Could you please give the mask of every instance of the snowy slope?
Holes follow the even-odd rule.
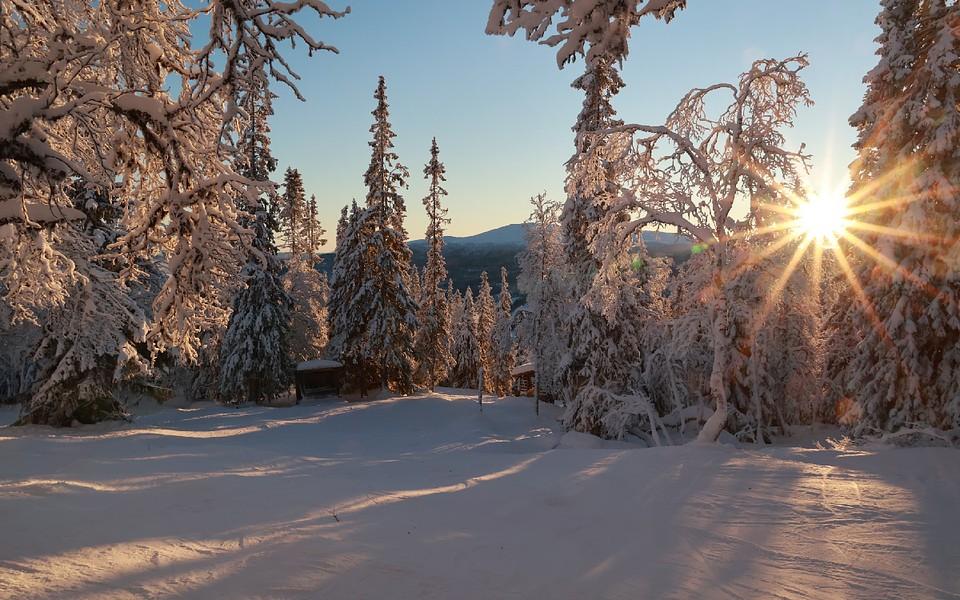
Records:
[[[103,425],[66,433],[40,428],[0,429],[0,598],[716,598],[960,598],[960,454],[957,450],[873,448],[845,451],[782,447],[738,449],[724,446],[645,449],[557,432],[553,406],[536,420],[529,399],[510,399],[486,405],[482,416],[470,395],[448,394],[354,405],[331,401],[285,409],[203,407],[155,412],[130,425]]]

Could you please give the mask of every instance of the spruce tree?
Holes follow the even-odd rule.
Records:
[[[479,346],[476,310],[472,291],[468,286],[462,302],[458,302],[455,312],[456,321],[453,330],[452,354],[454,361],[454,365],[450,373],[450,384],[454,387],[471,389],[476,387],[481,366]]]
[[[337,231],[337,245],[333,265],[330,298],[330,317],[331,339],[327,355],[340,361],[344,368],[343,389],[365,395],[368,388],[376,379],[371,358],[368,332],[371,313],[372,288],[368,283],[367,273],[370,269],[368,246],[372,228],[371,209],[361,209],[354,200],[348,215],[345,207],[342,212]]]
[[[480,364],[484,371],[484,390],[488,392],[494,392],[495,353],[493,342],[493,332],[497,317],[497,310],[487,272],[483,271],[481,275],[481,282],[476,301],[477,329],[477,341],[479,350]]]
[[[411,252],[407,245],[407,234],[403,225],[405,206],[400,190],[405,187],[409,172],[399,161],[394,149],[393,139],[396,135],[390,126],[385,81],[381,75],[374,97],[378,104],[373,112],[374,122],[370,129],[374,139],[369,143],[372,150],[371,161],[364,178],[367,189],[367,213],[360,220],[369,224],[369,242],[365,249],[368,255],[364,272],[364,288],[371,290],[370,317],[367,334],[371,344],[369,354],[382,388],[405,394],[413,392],[413,379],[416,366],[414,355],[414,336],[417,325],[417,307],[409,288],[411,273]]]
[[[291,301],[283,286],[282,268],[277,255],[275,235],[279,228],[276,211],[270,204],[266,194],[254,192],[253,197],[243,196],[238,199],[242,223],[252,230],[253,237],[241,275],[243,281],[233,301],[233,311],[219,347],[217,376],[219,396],[227,403],[271,401],[288,386],[291,366],[287,340],[289,334]],[[277,164],[271,153],[268,118],[272,113],[272,96],[265,79],[252,79],[252,85],[244,85],[240,101],[245,113],[236,158],[238,172],[253,181],[266,183]]]
[[[490,375],[495,393],[501,397],[509,395],[511,391],[512,377],[511,373],[515,364],[516,353],[511,324],[512,320],[512,297],[509,290],[508,273],[506,267],[501,267],[501,282],[496,323],[492,334],[494,356],[493,369]]]
[[[307,204],[307,213],[304,231],[305,235],[305,246],[311,262],[315,263],[321,248],[328,241],[322,237],[326,232],[322,227],[318,221],[316,196],[312,193]]]
[[[616,169],[607,157],[609,138],[598,132],[621,124],[612,105],[612,99],[624,85],[612,59],[603,58],[587,64],[585,73],[571,85],[585,94],[582,109],[573,128],[576,135],[576,152],[568,163],[567,198],[561,217],[564,255],[569,273],[569,305],[565,326],[569,351],[562,365],[562,387],[567,408],[563,418],[566,427],[607,437],[617,437],[623,433],[607,427],[609,413],[621,409],[613,398],[631,391],[637,384],[630,380],[630,373],[641,356],[636,322],[640,312],[637,305],[635,277],[628,265],[627,248],[622,248],[616,268],[601,271],[601,264],[594,252],[600,225],[611,220],[611,206],[617,196],[618,186]]]
[[[419,359],[418,380],[431,390],[445,378],[453,363],[450,347],[450,318],[447,296],[441,288],[448,276],[443,252],[443,228],[451,221],[446,217],[447,211],[441,203],[442,197],[448,195],[442,185],[445,180],[445,166],[439,160],[439,150],[434,137],[431,147],[431,158],[424,169],[424,177],[430,180],[429,193],[423,200],[428,217],[428,225],[426,233],[427,255],[421,283],[419,324],[416,341],[417,355]]]
[[[284,175],[284,192],[282,197],[280,217],[282,223],[283,239],[290,252],[291,259],[296,259],[304,250],[307,242],[305,232],[309,210],[306,204],[305,193],[301,174],[297,169],[287,168]]]
[[[242,272],[245,283],[234,301],[234,309],[221,345],[219,394],[226,403],[257,402],[269,402],[285,390],[289,384],[290,368],[290,355],[288,351],[288,336],[290,328],[290,297],[284,289],[273,234],[276,225],[264,203],[255,215],[253,224],[254,234],[253,246],[259,254],[249,259]]]
[[[953,428],[960,426],[960,321],[957,317],[960,303],[960,195],[960,162],[955,151],[960,144],[960,112],[958,108],[957,57],[960,53],[960,6],[940,0],[884,0],[877,22],[881,26],[879,64],[865,77],[868,87],[863,106],[850,120],[860,133],[855,145],[860,157],[852,166],[850,196],[862,226],[850,232],[863,240],[850,250],[861,253],[854,270],[864,295],[850,309],[861,342],[847,369],[845,393],[855,401],[858,432],[892,431],[913,425]]]
[[[518,256],[520,271],[518,278],[518,288],[526,297],[526,312],[520,330],[525,359],[533,362],[536,370],[535,392],[538,410],[540,397],[553,401],[560,396],[561,357],[566,353],[563,315],[568,308],[563,295],[566,268],[563,262],[557,203],[549,201],[544,193],[531,198],[533,211],[526,223],[526,247]]]
[[[347,316],[344,309],[348,300],[348,288],[345,274],[347,266],[343,259],[347,251],[347,241],[346,237],[350,224],[351,212],[346,204],[341,210],[336,229],[335,248],[331,271],[328,301],[328,322],[329,340],[326,352],[327,356],[335,360],[339,360],[343,339],[342,334],[345,329],[344,320]]]
[[[290,346],[291,356],[295,363],[314,359],[323,355],[329,336],[327,308],[329,298],[329,283],[325,274],[318,269],[318,249],[327,242],[323,237],[326,232],[316,217],[316,202],[313,196],[307,206],[307,210],[303,225],[303,252],[298,256],[291,257],[284,280],[285,288],[293,300]]]

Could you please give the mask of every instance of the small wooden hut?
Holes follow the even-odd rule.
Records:
[[[343,366],[340,362],[328,360],[316,359],[298,364],[295,375],[296,395],[298,404],[306,396],[339,395]]]
[[[533,363],[526,363],[516,367],[511,371],[513,394],[516,396],[522,396],[533,397],[535,384],[535,367]]]

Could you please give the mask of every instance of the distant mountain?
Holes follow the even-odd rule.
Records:
[[[453,236],[445,236],[444,240],[447,246],[464,245],[488,245],[525,247],[526,243],[525,233],[526,229],[526,224],[510,224],[470,236],[461,237]],[[689,238],[677,233],[650,231],[643,231],[642,236],[645,244],[653,256],[669,256],[681,259],[686,258],[683,253],[688,253],[691,246]],[[416,248],[426,246],[426,240],[414,240],[409,243],[411,248]]]
[[[515,300],[519,300],[516,285],[516,276],[520,273],[516,255],[526,247],[525,224],[511,224],[470,236],[445,236],[445,257],[450,277],[457,289],[464,291],[469,285],[475,294],[480,286],[482,272],[487,271],[494,294],[499,293],[500,269],[502,265],[508,269],[509,281]],[[648,251],[653,256],[668,256],[680,263],[690,256],[691,242],[687,237],[673,233],[644,231],[642,235]],[[426,261],[426,241],[421,239],[409,241],[414,264],[422,269]],[[329,272],[332,266],[333,254],[325,254],[321,266],[322,270]]]
[[[477,234],[470,236],[461,237],[453,236],[445,236],[444,239],[446,245],[480,245],[484,244],[522,246],[526,246],[525,231],[525,224],[510,224]],[[415,240],[410,242],[410,246],[413,248],[419,245],[425,246],[426,240]]]

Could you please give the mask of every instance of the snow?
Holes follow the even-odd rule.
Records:
[[[307,371],[317,369],[330,369],[341,368],[343,365],[339,362],[331,360],[317,359],[306,361],[298,364],[296,370],[299,371]]]
[[[28,203],[26,207],[28,216],[34,222],[44,223],[73,220],[81,220],[85,218],[84,213],[71,207],[36,203]],[[19,221],[22,216],[22,208],[19,199],[0,201],[0,222],[7,221]]]
[[[488,401],[480,415],[473,392],[441,389],[437,394],[364,403],[316,402],[284,409],[250,407],[235,409],[209,404],[153,412],[130,424],[103,424],[66,432],[40,427],[0,429],[0,597],[7,598],[663,598],[960,598],[960,455],[956,449],[873,446],[851,448],[688,446],[644,449],[557,430],[558,409],[545,404],[536,418],[529,398]],[[16,411],[0,406],[0,418],[11,421]]]
[[[534,363],[528,362],[514,368],[511,372],[511,376],[517,376],[529,373],[533,373],[535,370]]]

